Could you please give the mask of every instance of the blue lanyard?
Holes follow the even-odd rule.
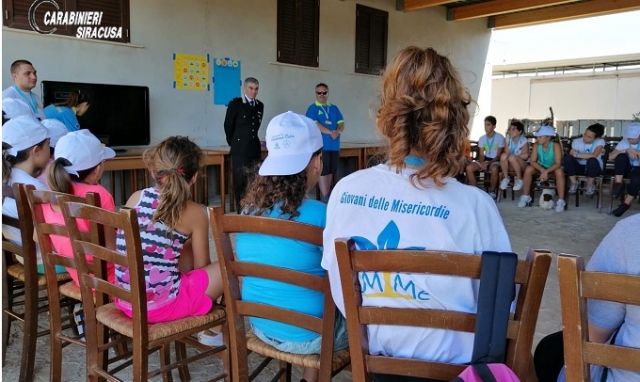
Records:
[[[488,140],[488,137],[486,138],[487,144],[488,147],[486,151],[492,151],[492,147],[496,137],[495,132],[494,135],[491,141]],[[486,156],[486,153],[485,154]]]
[[[522,136],[520,135],[517,143],[513,144],[513,139],[510,139],[509,142],[510,153],[514,154],[516,150],[518,145],[522,139]],[[495,140],[495,137],[494,138]]]
[[[34,114],[37,114],[37,102],[32,92],[29,92],[30,96],[31,96],[31,100],[29,100],[26,96],[24,92],[23,92],[14,84],[13,86],[17,93],[21,95],[29,105],[31,108]]]
[[[410,156],[405,157],[404,162],[407,166],[408,165],[416,167],[420,167],[426,164],[426,160],[422,158],[412,155],[408,155]]]
[[[323,111],[325,114],[325,119],[328,120],[330,119],[329,116],[330,105],[326,104],[327,108],[326,110],[323,105],[319,105],[319,106]]]
[[[595,143],[595,139],[593,143],[592,141],[591,147],[586,149],[586,153],[592,153],[594,148]]]

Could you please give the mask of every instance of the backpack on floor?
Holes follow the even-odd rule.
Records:
[[[451,382],[521,382],[515,373],[508,367],[504,363],[506,351],[506,337],[511,304],[515,297],[515,275],[518,259],[516,254],[512,253],[482,252],[482,264],[480,282],[472,363],[457,377]]]

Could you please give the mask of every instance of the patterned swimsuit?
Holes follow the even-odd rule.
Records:
[[[178,261],[185,242],[190,237],[174,230],[172,231],[162,222],[153,222],[152,218],[159,202],[159,191],[154,188],[148,188],[143,190],[139,201],[134,208],[137,212],[143,256],[147,301],[147,307],[149,311],[163,307],[176,299],[181,281],[181,274],[178,268]],[[116,266],[116,278],[118,285],[130,291],[130,280],[128,268]],[[126,248],[123,232],[118,230],[116,240],[116,248],[119,252],[126,253]],[[121,300],[117,302],[121,307],[131,309],[131,304]]]

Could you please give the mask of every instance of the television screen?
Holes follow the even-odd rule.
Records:
[[[108,146],[129,146],[148,145],[150,141],[149,96],[149,87],[100,84],[47,81],[42,81],[42,93],[44,106],[65,101],[70,91],[77,89],[88,94],[90,101],[90,106],[87,112],[78,118],[80,126],[89,130]]]

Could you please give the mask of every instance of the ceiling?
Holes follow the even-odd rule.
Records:
[[[396,0],[396,6],[397,10],[410,11],[444,5],[447,9],[447,19],[451,21],[462,21],[480,18],[487,18],[487,27],[501,29],[559,21],[617,13],[640,9],[640,0],[472,0],[458,1],[436,0]]]

